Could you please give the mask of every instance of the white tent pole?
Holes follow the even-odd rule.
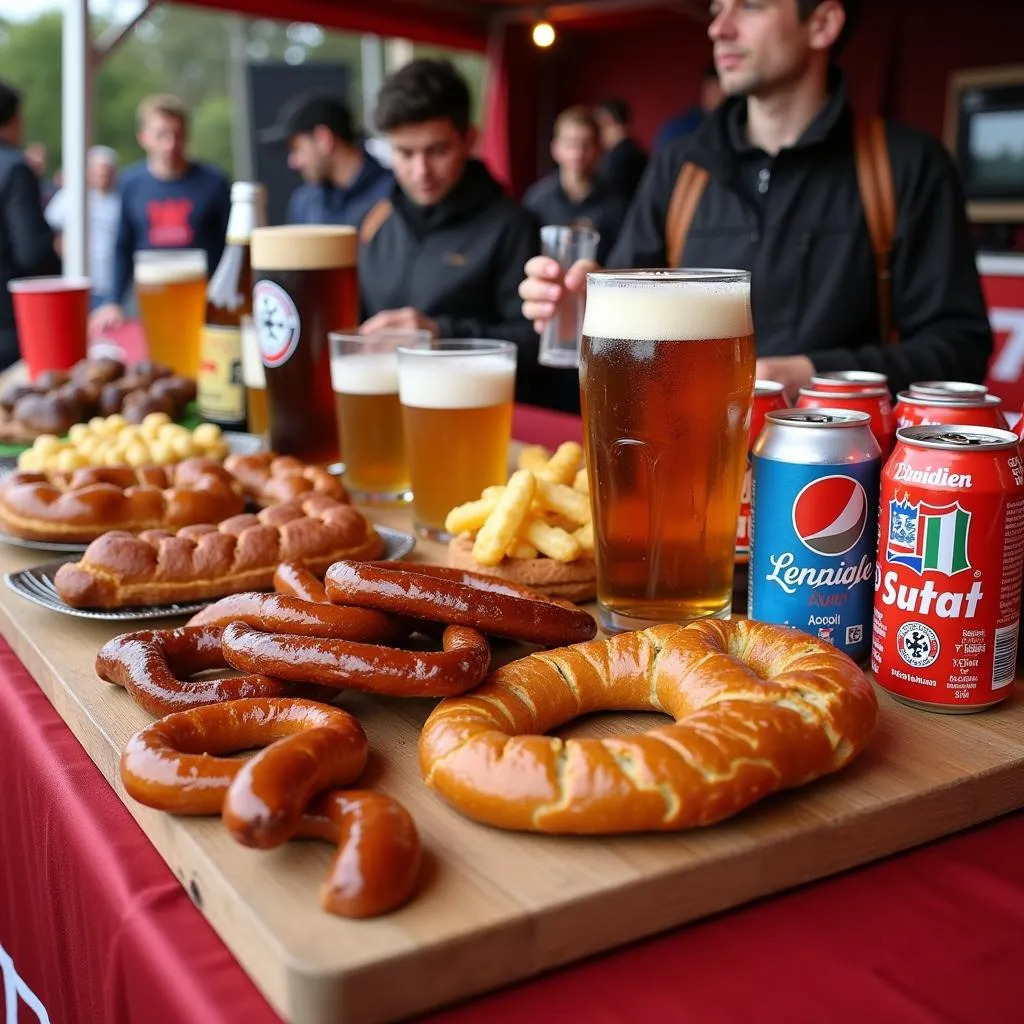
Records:
[[[62,148],[63,186],[67,199],[67,218],[63,233],[63,272],[69,276],[83,276],[87,271],[86,161],[91,131],[93,84],[93,68],[88,0],[65,0],[62,54],[63,90],[62,105]]]

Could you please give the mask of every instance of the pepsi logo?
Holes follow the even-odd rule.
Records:
[[[868,516],[867,498],[864,488],[856,479],[847,476],[833,475],[816,480],[805,486],[796,497],[793,509],[793,525],[797,536],[803,545],[816,554],[828,556],[842,555],[854,547],[863,535]]]

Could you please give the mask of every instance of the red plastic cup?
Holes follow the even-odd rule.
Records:
[[[67,370],[87,354],[87,333],[91,282],[88,278],[54,277],[18,278],[9,282],[8,287],[12,295],[20,351],[32,380],[45,370]]]

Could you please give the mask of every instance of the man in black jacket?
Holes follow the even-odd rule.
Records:
[[[687,160],[707,170],[709,178],[689,230],[680,265],[749,269],[752,273],[752,301],[758,353],[757,376],[782,381],[792,396],[815,373],[852,368],[885,372],[894,392],[919,379],[982,380],[993,345],[957,174],[942,144],[924,133],[892,123],[885,126],[895,188],[897,216],[891,267],[895,345],[881,335],[876,269],[855,168],[852,117],[841,77],[831,62],[831,53],[851,29],[858,4],[853,0],[767,0],[754,4],[731,0],[713,0],[709,30],[721,83],[729,98],[695,135],[669,147],[652,162],[609,262],[610,267],[665,267],[668,207],[680,170]],[[583,291],[587,267],[578,265],[565,276],[550,261],[532,260],[521,288],[525,315],[538,322],[550,317],[563,287]]]
[[[20,277],[60,273],[60,262],[54,247],[53,235],[43,216],[39,182],[35,174],[25,161],[18,147],[21,139],[20,95],[14,88],[0,81],[0,370],[8,367],[20,358],[12,301],[7,285],[10,280]]]
[[[521,368],[535,363],[538,338],[520,310],[517,287],[524,262],[539,251],[538,227],[532,216],[505,194],[483,164],[471,157],[477,134],[471,124],[469,87],[448,61],[416,60],[391,75],[381,89],[374,120],[391,145],[396,182],[389,199],[371,210],[362,224],[359,263],[360,291],[367,333],[385,329],[428,329],[435,337],[496,338],[518,343]]]

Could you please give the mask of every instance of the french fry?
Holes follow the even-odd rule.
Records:
[[[583,452],[581,446],[574,442],[564,442],[558,448],[555,453],[545,465],[536,471],[539,478],[555,483],[568,485],[573,481],[583,457]]]
[[[538,478],[535,500],[545,509],[558,513],[574,523],[573,529],[590,521],[591,513],[589,497],[570,487]]]
[[[581,551],[579,543],[573,534],[549,524],[538,518],[529,518],[520,532],[522,537],[535,546],[541,553],[561,562],[570,562],[579,558]]]
[[[536,472],[546,465],[551,457],[549,450],[541,445],[528,445],[521,450],[517,462],[517,469]]]
[[[505,555],[511,559],[532,559],[538,557],[538,550],[526,540],[515,539],[506,550]]]
[[[530,507],[535,489],[535,478],[529,470],[520,470],[513,474],[494,509],[480,528],[473,546],[473,557],[478,564],[485,566],[494,566],[500,563],[508,546],[512,543]]]
[[[594,550],[594,544],[593,523],[590,521],[575,531],[573,535],[579,544],[582,550],[586,553],[592,554]]]
[[[585,494],[589,494],[589,478],[587,469],[584,465],[577,473],[572,485],[573,489]]]
[[[474,533],[480,529],[497,506],[501,494],[506,488],[494,488],[498,493],[457,506],[449,511],[445,523],[445,529],[450,533],[457,535],[463,533]]]
[[[497,500],[505,490],[505,485],[495,485],[484,488],[480,497],[483,499],[497,501]]]

